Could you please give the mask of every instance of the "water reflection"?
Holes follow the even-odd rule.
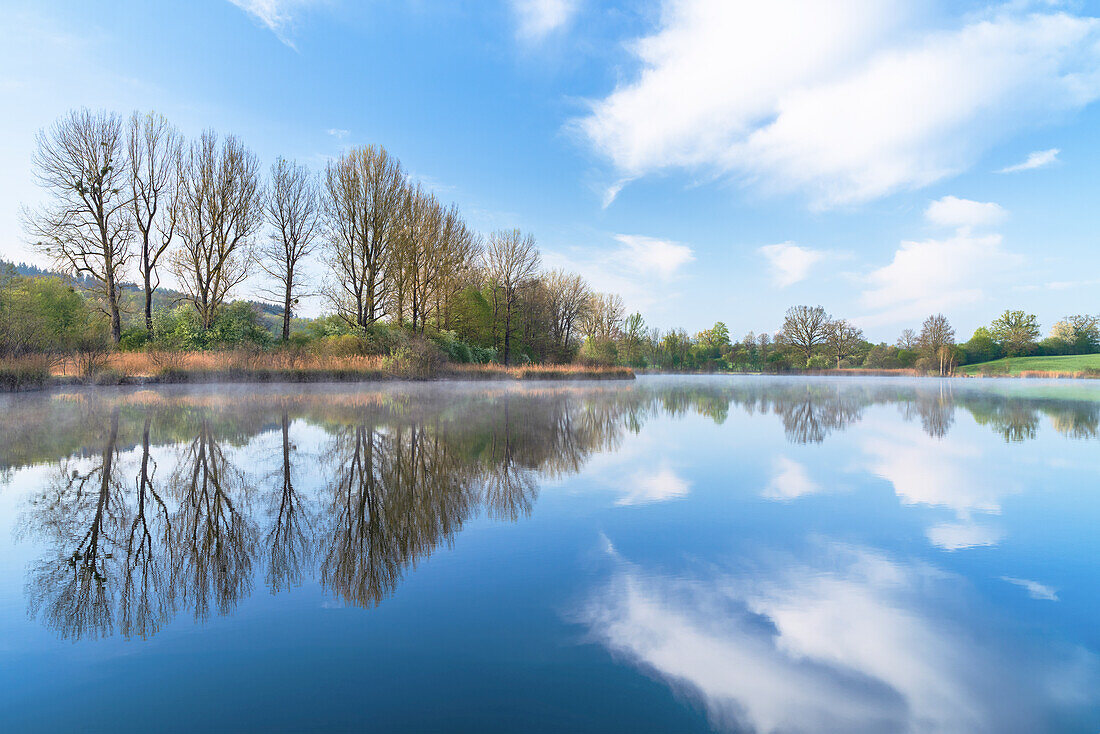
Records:
[[[609,581],[593,595],[580,617],[605,646],[704,705],[716,730],[770,732],[988,732],[1053,730],[1051,716],[1063,702],[1088,699],[1098,682],[1096,657],[1079,649],[1043,649],[1030,645],[1004,646],[987,630],[960,622],[953,610],[966,605],[981,615],[981,606],[965,579],[921,563],[900,561],[874,549],[821,541],[811,546],[806,559],[774,554],[743,560],[736,567],[708,568],[679,577],[649,571],[610,552],[614,570]]]
[[[961,409],[1010,443],[1036,439],[1046,417],[1051,430],[1074,440],[1095,440],[1100,422],[1100,403],[1021,391],[1009,397],[945,382],[746,380],[643,381],[625,386],[454,387],[366,390],[139,391],[91,391],[5,399],[5,440],[0,447],[0,469],[48,464],[50,479],[32,491],[19,521],[19,537],[43,549],[25,576],[30,613],[65,638],[148,637],[181,612],[199,621],[230,612],[259,585],[276,594],[316,577],[326,591],[352,606],[373,607],[392,595],[412,567],[452,540],[476,516],[514,523],[532,513],[543,480],[577,473],[596,453],[613,451],[654,417],[695,415],[722,425],[732,413],[777,417],[771,424],[792,444],[817,445],[863,421],[869,421],[860,444],[867,471],[888,481],[903,504],[942,507],[953,515],[928,525],[930,543],[947,551],[998,543],[1005,533],[996,523],[1004,497],[1020,490],[1012,481],[994,483],[978,474],[979,458],[971,444],[946,441]],[[628,486],[616,504],[626,506],[686,498],[693,484],[662,460],[652,471],[624,473]],[[778,455],[764,497],[787,501],[826,491],[798,459]],[[871,418],[871,407],[896,405],[902,422]]]
[[[593,452],[615,447],[632,408],[597,392],[578,402],[566,391],[512,393],[499,391],[469,392],[460,399],[432,394],[202,395],[152,393],[62,396],[36,406],[48,414],[60,409],[80,412],[81,422],[66,421],[72,454],[56,462],[49,482],[33,493],[20,520],[20,536],[48,549],[27,573],[29,611],[65,638],[93,638],[114,633],[146,638],[181,609],[203,622],[211,613],[227,614],[251,592],[261,566],[264,584],[273,594],[293,587],[316,573],[323,587],[350,605],[373,607],[392,594],[406,572],[480,513],[501,521],[516,521],[532,512],[541,478],[578,471]],[[317,454],[302,455],[293,438],[295,422],[320,428],[324,438]],[[272,469],[257,475],[255,468],[269,459],[252,442],[273,434],[278,442]],[[16,455],[33,451],[33,446],[14,446]],[[165,477],[157,468],[162,462],[172,467]],[[302,473],[313,480],[304,492]]]

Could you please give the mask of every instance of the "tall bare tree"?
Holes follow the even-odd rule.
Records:
[[[369,146],[351,150],[327,166],[322,189],[322,210],[326,227],[325,249],[333,277],[326,294],[340,316],[353,325],[365,328],[383,316],[389,283],[385,276],[401,216],[401,208],[407,185],[405,173],[398,160],[381,147]]]
[[[857,353],[864,339],[862,330],[843,319],[839,319],[828,323],[826,340],[831,353],[836,359],[838,369],[840,369],[842,360]]]
[[[427,315],[443,273],[448,242],[444,230],[444,212],[435,197],[418,186],[408,188],[402,208],[401,221],[397,230],[390,268],[395,285],[396,316],[400,321],[407,315],[413,330],[422,332],[426,326]]]
[[[552,271],[543,278],[549,294],[549,305],[552,322],[552,336],[559,358],[565,358],[578,334],[585,315],[590,305],[591,290],[582,276],[557,269]]]
[[[51,258],[57,268],[72,275],[91,279],[96,285],[110,319],[112,339],[117,343],[121,334],[120,299],[125,266],[132,255],[134,225],[131,213],[131,191],[127,179],[128,173],[126,139],[121,118],[113,113],[82,109],[70,111],[49,128],[37,134],[33,163],[36,182],[47,190],[51,200],[38,210],[23,209],[24,226],[38,249]]]
[[[519,229],[496,231],[489,238],[485,254],[488,274],[493,293],[494,319],[495,324],[503,311],[504,325],[503,342],[504,364],[510,364],[512,335],[517,315],[517,308],[523,291],[536,276],[541,259],[533,235],[523,235]]]
[[[592,339],[607,340],[616,339],[621,335],[625,311],[625,307],[621,298],[618,294],[598,293],[591,295],[584,313],[582,324],[586,336]]]
[[[943,314],[935,314],[929,316],[923,323],[919,339],[920,346],[929,353],[930,357],[939,361],[939,373],[941,377],[945,372],[945,367],[949,361],[948,348],[955,343],[955,332],[948,320]]]
[[[282,341],[289,340],[292,311],[303,294],[301,266],[314,250],[320,229],[320,212],[318,188],[315,178],[306,167],[280,157],[272,166],[270,191],[266,205],[266,221],[271,228],[270,237],[259,249],[259,265],[278,285],[277,297],[281,298],[283,305]]]
[[[441,235],[443,246],[439,277],[432,295],[434,303],[433,311],[437,328],[446,328],[449,320],[447,309],[452,300],[471,282],[481,251],[481,240],[466,224],[456,206],[453,205],[442,212]]]
[[[139,252],[139,268],[144,287],[144,318],[147,332],[152,333],[152,315],[153,293],[161,283],[156,267],[173,240],[178,220],[180,168],[183,140],[178,130],[162,115],[152,112],[144,114],[135,111],[129,120],[127,141],[132,214],[137,233]]]
[[[785,316],[783,327],[783,334],[786,341],[800,351],[803,355],[806,363],[812,358],[815,347],[824,343],[827,337],[830,317],[821,306],[812,307],[804,305],[789,308]]]
[[[911,328],[903,330],[896,343],[897,349],[911,350],[916,349],[919,345],[919,338],[917,333]]]
[[[182,245],[171,254],[170,266],[199,314],[203,328],[209,328],[231,290],[247,277],[253,257],[253,238],[264,218],[263,193],[260,178],[258,157],[234,136],[228,136],[219,144],[217,134],[207,130],[191,147],[187,155],[182,184],[179,230]]]

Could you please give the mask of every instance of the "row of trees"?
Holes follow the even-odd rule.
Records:
[[[235,289],[257,272],[265,274],[262,292],[282,306],[281,339],[290,339],[294,309],[306,295],[322,295],[349,331],[365,333],[382,321],[417,332],[453,330],[460,339],[498,350],[505,364],[517,358],[565,360],[574,357],[583,333],[608,329],[597,321],[603,305],[616,297],[594,294],[580,276],[560,271],[541,273],[541,259],[533,237],[516,230],[497,231],[485,239],[468,226],[455,205],[447,206],[409,177],[399,160],[377,145],[352,149],[327,164],[320,176],[294,161],[278,158],[265,176],[258,158],[240,139],[208,131],[190,142],[162,115],[135,113],[126,120],[112,112],[72,111],[38,136],[34,172],[49,198],[42,208],[24,210],[25,229],[38,248],[63,272],[89,282],[108,319],[111,338],[117,343],[122,337],[126,279],[136,275],[142,289],[145,332],[154,335],[154,297],[165,271],[173,276],[204,330],[210,330]]]
[[[835,319],[819,306],[799,305],[787,310],[781,329],[775,333],[748,334],[740,341],[731,341],[728,328],[722,321],[693,335],[680,328],[666,331],[647,329],[641,314],[621,315],[602,332],[607,341],[586,340],[580,357],[597,362],[616,362],[632,366],[674,370],[705,370],[774,371],[852,367],[875,369],[913,368],[942,375],[952,373],[958,365],[985,362],[1005,356],[1036,354],[1080,354],[1100,352],[1100,318],[1086,315],[1068,316],[1056,323],[1047,339],[1038,342],[1039,331],[1036,316],[1009,309],[988,327],[980,327],[969,341],[958,344],[954,327],[944,314],[932,314],[924,320],[919,330],[905,329],[894,345],[870,343],[861,330],[846,319]]]

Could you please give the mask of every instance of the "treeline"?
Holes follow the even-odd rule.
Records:
[[[586,340],[581,350],[581,358],[596,363],[617,363],[633,367],[675,371],[721,371],[776,372],[853,368],[874,369],[912,369],[927,373],[952,374],[957,366],[985,362],[1009,356],[1090,354],[1100,352],[1100,316],[1070,315],[1055,323],[1048,337],[1040,340],[1041,332],[1035,315],[1009,309],[987,327],[979,327],[967,342],[957,342],[955,329],[944,314],[932,314],[924,320],[919,330],[905,329],[894,344],[869,342],[860,329],[845,319],[834,319],[821,306],[799,306],[789,308],[779,332],[748,333],[739,341],[731,339],[728,327],[722,321],[693,335],[682,329],[660,330],[647,328],[640,313],[611,319],[599,338]]]
[[[281,157],[265,172],[257,156],[238,137],[208,131],[189,141],[162,115],[135,113],[129,117],[83,109],[70,112],[38,135],[33,161],[35,177],[48,196],[43,207],[23,210],[24,229],[38,250],[91,297],[90,311],[103,311],[103,320],[89,317],[79,328],[89,335],[128,349],[157,341],[163,348],[196,349],[249,341],[266,347],[273,341],[305,343],[336,339],[366,351],[413,339],[432,340],[459,361],[564,362],[575,359],[587,327],[600,328],[594,318],[617,297],[594,294],[580,276],[560,271],[544,272],[534,238],[517,230],[501,230],[484,238],[467,224],[456,206],[445,204],[408,175],[399,160],[378,145],[349,149],[318,173]],[[44,347],[4,336],[15,315],[35,306],[34,287],[8,272],[0,299],[0,357]],[[280,307],[281,323],[272,339],[255,308],[231,307],[233,294],[248,280]],[[293,318],[301,297],[323,295],[330,315],[305,322]],[[156,308],[157,294],[164,275],[171,275],[181,291],[182,306]]]

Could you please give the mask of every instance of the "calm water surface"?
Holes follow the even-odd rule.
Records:
[[[5,732],[406,731],[539,732],[1100,732],[1100,383],[649,377],[631,383],[139,390],[95,389],[0,398],[0,730]]]

